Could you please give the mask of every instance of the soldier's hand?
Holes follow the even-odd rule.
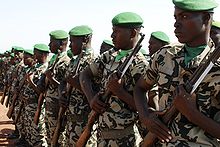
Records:
[[[196,95],[194,94],[191,95],[186,92],[183,86],[184,85],[179,85],[181,86],[178,86],[175,90],[173,94],[174,98],[174,102],[173,100],[174,105],[176,108],[178,110],[188,119],[190,120],[192,117],[192,112],[197,111],[196,102]]]
[[[107,86],[107,89],[113,93],[114,95],[118,95],[123,89],[123,81],[117,77],[116,73],[113,73],[109,78]]]
[[[158,118],[159,115],[164,115],[165,112],[157,111],[153,112],[151,112],[146,118],[142,119],[142,121],[149,131],[155,134],[161,142],[169,142],[172,138],[171,133],[167,127],[167,126],[164,125]]]
[[[107,107],[107,104],[106,104],[100,100],[100,98],[102,94],[103,93],[98,92],[100,93],[97,93],[89,103],[90,103],[90,108],[97,112],[98,113],[104,113]]]

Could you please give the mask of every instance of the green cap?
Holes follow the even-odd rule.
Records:
[[[156,32],[152,32],[151,35],[153,37],[160,40],[165,42],[170,43],[169,37],[163,32],[161,31],[154,31]]]
[[[110,40],[103,40],[103,43],[105,43],[113,47],[114,47],[114,45],[112,41]]]
[[[212,27],[215,27],[220,29],[220,22],[217,21],[213,21],[212,23]]]
[[[15,46],[11,47],[16,51],[23,51],[25,50],[21,47]]]
[[[44,44],[36,44],[34,45],[34,49],[36,49],[36,50],[49,53],[50,51],[48,45]]]
[[[32,49],[26,49],[25,48],[24,53],[32,55],[34,55],[34,53]]]
[[[82,26],[77,26],[73,28],[69,31],[69,35],[72,36],[83,36],[87,35],[92,34],[93,31],[89,26],[85,25],[80,25]]]
[[[173,0],[174,5],[184,10],[193,11],[206,11],[210,10],[211,11],[218,6],[218,3],[214,0]]]
[[[122,27],[131,28],[142,27],[143,21],[143,20],[138,14],[131,12],[125,12],[121,13],[115,16],[112,20],[112,25],[114,26],[118,26]]]
[[[62,30],[56,30],[51,32],[50,31],[50,35],[49,33],[50,37],[52,37],[54,39],[64,39],[68,38],[68,33]]]

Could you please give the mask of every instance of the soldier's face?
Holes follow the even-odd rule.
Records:
[[[51,52],[53,53],[57,53],[57,51],[59,48],[59,43],[58,45],[57,40],[50,38],[50,40],[49,47]]]
[[[113,26],[113,31],[111,35],[113,44],[114,44],[115,48],[120,49],[130,49],[128,48],[132,49],[130,47],[131,33],[131,29],[124,28],[116,26]]]
[[[217,43],[218,45],[220,41],[220,29],[216,28],[217,27],[212,27],[210,32],[210,36],[213,41],[217,47]]]
[[[205,33],[205,26],[203,18],[203,13],[201,12],[191,12],[184,10],[181,9],[177,7],[175,7],[174,18],[175,16],[175,21],[174,28],[175,26],[175,31],[174,31],[176,36],[181,43],[194,44],[200,40],[202,35],[203,37]]]
[[[159,40],[153,37],[150,37],[149,44],[148,49],[149,47],[149,52],[150,56],[151,56],[160,49],[163,45],[163,43]]]
[[[83,37],[77,37],[71,36],[70,39],[70,43],[69,47],[70,47],[73,54],[76,55],[80,54],[82,49],[83,43]]]

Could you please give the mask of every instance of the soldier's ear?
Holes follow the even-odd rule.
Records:
[[[208,12],[203,12],[203,20],[204,24],[208,25],[210,21],[212,18],[212,14]]]

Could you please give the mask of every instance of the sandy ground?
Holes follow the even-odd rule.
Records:
[[[6,116],[8,109],[9,108],[7,108],[3,105],[0,104],[0,147],[12,147],[16,146],[14,144],[15,140],[7,140],[7,135],[14,131],[15,128],[14,127],[13,123],[11,119],[7,119],[9,118]],[[1,95],[0,98],[1,100]]]

